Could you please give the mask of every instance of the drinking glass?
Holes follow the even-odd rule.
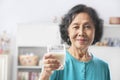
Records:
[[[53,55],[60,63],[60,67],[56,70],[63,70],[64,69],[65,61],[66,52],[65,51],[65,45],[63,44],[60,44],[56,45],[48,45],[47,47],[47,51],[48,53]]]

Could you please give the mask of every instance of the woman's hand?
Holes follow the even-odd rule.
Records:
[[[41,77],[40,75],[41,79],[42,80],[48,80],[51,74],[53,73],[51,72],[59,68],[60,64],[60,62],[53,56],[55,55],[49,54],[45,54],[43,58],[43,66],[44,64],[43,69],[41,73]]]

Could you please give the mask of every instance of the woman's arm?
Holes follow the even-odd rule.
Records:
[[[48,73],[44,71],[43,70],[40,74],[40,76],[39,80],[49,80],[49,78],[51,74]]]

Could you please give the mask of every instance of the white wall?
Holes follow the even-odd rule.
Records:
[[[19,37],[17,39],[17,45],[20,46],[45,46],[45,47],[49,44],[60,44],[60,39],[61,41],[60,37],[59,28],[58,24],[54,24],[56,23],[52,24],[19,24],[18,27],[17,33]]]
[[[80,3],[86,4],[95,8],[103,19],[104,19],[107,24],[108,22],[108,20],[110,16],[120,16],[120,8],[119,10],[120,4],[119,6],[120,0],[51,0],[53,1],[47,0],[1,0],[0,3],[0,27],[1,25],[5,27],[7,26],[11,27],[15,26],[15,23],[20,23],[33,22],[37,21],[38,22],[46,22],[51,21],[51,18],[52,20],[54,16],[56,16],[60,17],[73,6]]]
[[[120,0],[0,0],[0,33],[5,30],[10,34],[12,40],[11,44],[13,45],[12,48],[12,52],[14,59],[13,57],[14,64],[15,66],[16,50],[16,44],[15,39],[16,41],[17,25],[19,23],[47,23],[52,22],[54,17],[57,16],[59,18],[69,9],[76,4],[83,3],[93,7],[97,10],[100,16],[104,19],[105,23],[108,23],[110,15],[111,16],[120,16],[120,4],[119,6]],[[13,73],[14,75],[16,71],[14,70],[13,70]],[[14,78],[15,80],[15,76],[13,75],[13,80]],[[14,66],[13,68],[15,69],[16,67]]]

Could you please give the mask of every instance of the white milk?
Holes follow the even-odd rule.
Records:
[[[64,68],[65,60],[65,45],[64,44],[61,44],[57,45],[48,45],[47,48],[47,52],[53,55],[54,57],[55,55],[55,58],[59,60],[61,64],[60,68],[56,69],[58,70],[62,70]]]
[[[64,65],[65,59],[65,53],[50,53],[54,56],[56,56],[54,57],[60,61],[60,63]]]
[[[65,53],[49,53],[52,54],[58,61],[59,59],[61,66],[56,70],[62,70],[64,68],[65,60]]]

